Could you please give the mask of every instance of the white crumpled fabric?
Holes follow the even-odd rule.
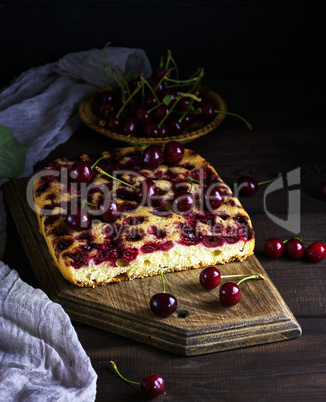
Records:
[[[0,401],[23,401],[90,402],[95,400],[97,375],[79,341],[70,319],[59,304],[52,302],[42,290],[33,288],[20,279],[18,273],[0,261]],[[77,111],[78,105],[84,96],[98,87],[105,85],[105,76],[103,64],[103,48],[68,54],[56,62],[31,69],[21,75],[7,88],[0,93],[0,124],[10,128],[17,139],[28,148],[25,168],[21,177],[32,175],[34,164],[43,159],[56,147],[67,140],[76,130],[80,122]],[[146,78],[153,72],[144,50],[108,47],[105,51],[107,64],[112,68],[120,67],[124,71],[141,71]],[[3,256],[6,242],[6,217],[2,194],[0,191],[0,260]],[[0,177],[0,186],[6,179]]]

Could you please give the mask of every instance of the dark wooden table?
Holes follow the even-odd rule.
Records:
[[[79,339],[89,356],[98,375],[97,401],[134,401],[143,399],[134,386],[127,385],[114,374],[109,363],[114,359],[125,376],[136,381],[153,372],[158,372],[165,378],[166,390],[157,400],[181,401],[254,400],[326,400],[326,260],[316,264],[286,259],[270,260],[263,255],[263,245],[268,237],[278,237],[285,239],[294,236],[290,231],[274,222],[264,210],[265,186],[261,186],[256,196],[240,200],[252,218],[256,234],[256,255],[302,327],[303,334],[300,338],[274,343],[192,357],[183,357],[101,330],[74,322]],[[317,240],[326,241],[326,203],[319,194],[319,186],[326,178],[325,138],[326,134],[325,112],[326,108],[325,93],[326,81],[316,77],[305,78],[300,81],[288,79],[280,80],[226,80],[206,83],[224,98],[230,111],[243,115],[252,123],[254,130],[249,132],[239,120],[229,117],[213,132],[187,145],[202,155],[213,165],[224,180],[232,186],[240,175],[248,174],[260,181],[271,178],[281,171],[284,175],[300,167],[300,184],[287,189],[287,185],[267,196],[265,208],[274,216],[286,220],[290,190],[300,190],[301,211],[298,218],[300,225],[300,234],[307,243]],[[66,143],[58,146],[37,168],[60,156],[73,156],[86,152],[96,152],[113,149],[118,144],[92,132],[82,124],[77,133]],[[8,243],[4,261],[19,272],[22,279],[34,286],[38,286],[31,267],[22,248],[12,217],[8,213]]]

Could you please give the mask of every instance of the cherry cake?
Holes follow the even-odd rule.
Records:
[[[166,272],[186,270],[244,259],[253,254],[255,238],[250,218],[238,200],[209,163],[195,152],[176,143],[171,143],[163,149],[155,146],[131,146],[96,155],[82,155],[75,160],[59,159],[40,171],[34,183],[34,197],[39,226],[55,264],[66,279],[76,285],[89,287],[156,275],[161,271]]]

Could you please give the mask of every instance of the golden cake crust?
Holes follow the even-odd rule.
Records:
[[[127,147],[108,152],[102,152],[103,159],[97,163],[97,167],[125,182],[131,184],[133,188],[113,179],[94,169],[94,176],[91,182],[78,184],[70,181],[70,170],[76,160],[58,159],[41,171],[43,175],[34,182],[34,197],[40,231],[44,237],[53,260],[63,276],[69,281],[79,286],[95,286],[107,283],[155,275],[161,270],[168,272],[191,269],[216,264],[223,264],[233,260],[243,260],[253,253],[255,241],[251,220],[239,201],[208,162],[192,150],[186,148],[182,161],[177,165],[172,167],[164,164],[153,170],[141,169],[138,162],[142,151],[136,147]],[[67,211],[84,199],[88,200],[86,207],[92,215],[92,222],[89,228],[81,230],[72,229],[66,222]],[[188,215],[176,214],[171,206],[176,192],[189,190],[196,197],[196,205]],[[206,211],[202,195],[204,188],[216,184],[223,190],[224,202],[218,209]],[[158,195],[151,205],[142,205],[137,198],[137,189],[145,179],[152,179],[159,190]],[[105,222],[98,213],[97,205],[107,199],[115,199],[120,209],[120,215],[114,223]],[[99,159],[99,155],[94,156],[85,154],[78,158],[92,164]],[[191,183],[191,178],[196,180]]]

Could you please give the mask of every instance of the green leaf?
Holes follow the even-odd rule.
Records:
[[[24,169],[26,156],[27,148],[21,144],[14,136],[10,129],[0,124],[0,177],[11,178],[17,177],[22,173]]]
[[[174,98],[172,96],[168,95],[166,95],[163,99],[163,103],[167,106],[169,105]]]
[[[135,80],[139,78],[140,74],[139,72],[133,71],[129,71],[131,72],[127,72],[124,76],[125,80],[128,81]]]

